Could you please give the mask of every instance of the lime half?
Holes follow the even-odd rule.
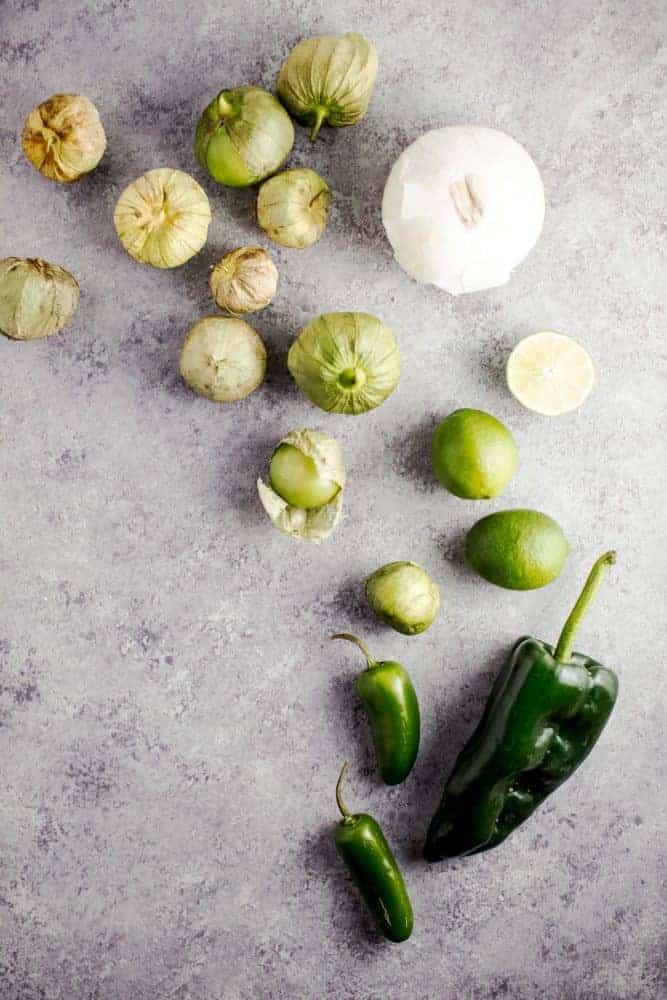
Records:
[[[506,374],[508,387],[517,400],[527,408],[547,416],[555,416],[574,410],[582,404],[594,385],[595,373],[592,359],[586,350],[577,342],[568,336],[552,331],[544,331],[526,337],[515,346],[507,362]]]

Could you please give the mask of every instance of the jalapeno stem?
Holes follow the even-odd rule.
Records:
[[[555,650],[555,659],[560,662],[566,662],[570,659],[575,634],[602,580],[608,569],[616,560],[616,551],[609,551],[604,554],[596,561],[591,570],[581,592],[564,625]]]
[[[346,759],[343,764],[337,781],[335,793],[336,797],[336,801],[341,814],[344,820],[350,818],[351,814],[342,797],[342,785],[350,764]]]
[[[373,659],[367,647],[363,641],[352,635],[347,633],[337,633],[331,636],[332,639],[341,639],[349,641],[356,645],[362,652],[366,659],[367,665],[367,669],[371,669],[377,665],[377,661]]]

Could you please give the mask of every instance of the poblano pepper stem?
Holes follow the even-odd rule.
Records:
[[[576,632],[602,580],[608,569],[616,560],[616,552],[612,550],[602,555],[595,563],[592,568],[581,592],[564,625],[557,644],[554,655],[557,662],[568,662],[571,656],[574,638]]]

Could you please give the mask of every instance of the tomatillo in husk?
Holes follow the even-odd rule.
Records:
[[[258,183],[278,170],[291,151],[294,141],[294,129],[289,116],[278,100],[266,90],[252,86],[244,86],[235,89],[223,90],[212,100],[200,117],[195,136],[195,155],[200,163],[217,182],[234,187],[246,187]]]
[[[75,314],[79,303],[79,285],[69,272],[57,265],[38,259],[10,257],[0,261],[0,332],[15,340],[35,340],[44,338],[56,333],[66,326]]]
[[[439,588],[422,567],[410,561],[395,561],[381,567],[368,577],[365,583],[365,592],[369,603],[378,618],[404,635],[416,635],[426,630],[434,620],[440,604]]]
[[[327,182],[315,171],[307,167],[284,171],[264,182],[259,190],[257,202],[257,217],[259,225],[274,242],[290,248],[305,249],[319,240],[325,230],[330,193]]]
[[[348,33],[342,36],[331,35],[314,37],[302,40],[285,59],[279,74],[277,86],[278,95],[293,116],[302,122],[312,127],[311,140],[315,140],[323,123],[336,127],[354,125],[363,118],[368,108],[378,70],[377,54],[373,45],[360,34]]]
[[[300,388],[311,401],[325,411],[353,414],[361,414],[379,406],[395,389],[400,376],[400,363],[397,342],[391,331],[378,318],[365,313],[342,312],[322,314],[304,328],[292,345],[288,354],[288,368]]]
[[[257,485],[261,503],[275,527],[294,538],[320,541],[330,536],[337,524],[342,511],[342,493],[347,478],[342,450],[334,438],[320,430],[298,429],[289,432],[279,443],[272,454],[269,467],[269,486],[259,477]]]

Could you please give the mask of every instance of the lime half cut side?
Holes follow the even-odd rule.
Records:
[[[587,351],[577,341],[563,334],[545,330],[526,337],[515,346],[507,362],[506,374],[508,387],[517,400],[526,408],[547,416],[555,416],[574,410],[582,404],[594,385],[595,375],[593,362]]]

